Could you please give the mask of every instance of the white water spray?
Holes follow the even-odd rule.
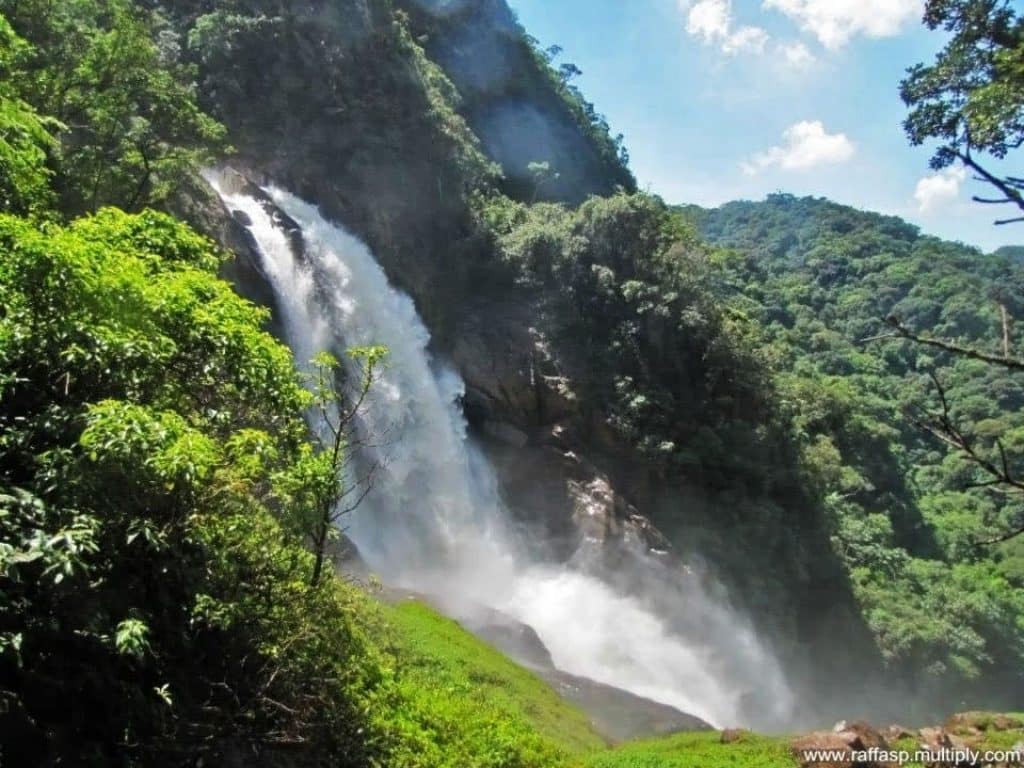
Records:
[[[394,289],[365,245],[321,216],[316,208],[279,189],[266,190],[276,205],[300,225],[306,249],[302,261],[262,203],[251,196],[231,191],[210,178],[229,208],[244,213],[276,296],[287,340],[302,367],[318,352],[376,343],[390,348],[389,360],[361,425],[366,434],[387,436],[378,450],[383,469],[375,488],[353,515],[348,532],[371,567],[388,582],[427,593],[464,598],[497,608],[534,628],[561,670],[620,688],[693,714],[716,726],[743,725],[779,726],[792,714],[792,697],[774,660],[763,650],[748,625],[693,584],[682,586],[667,579],[659,587],[659,610],[671,605],[672,616],[659,616],[652,604],[570,565],[542,563],[530,556],[530,546],[513,534],[491,470],[468,439],[459,401],[463,385],[457,374],[430,358],[429,335],[408,296]]]

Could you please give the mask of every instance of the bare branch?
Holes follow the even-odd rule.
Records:
[[[343,517],[356,510],[370,492],[375,486],[375,479],[379,471],[383,466],[381,462],[375,461],[361,479],[357,479],[355,483],[341,495],[342,500],[349,495],[354,489],[360,489],[358,496],[354,501],[343,508],[336,508],[330,517],[330,523],[335,523]]]
[[[1024,534],[1024,526],[1016,528],[1008,532],[995,537],[974,542],[976,546],[991,546],[1009,541],[1023,534]]]
[[[1024,482],[1013,473],[1004,447],[998,439],[996,443],[1000,458],[998,465],[978,452],[974,444],[959,428],[953,419],[946,391],[936,375],[932,371],[929,375],[934,385],[942,409],[940,414],[931,414],[927,420],[914,419],[917,426],[957,451],[963,459],[973,464],[989,476],[989,480],[970,483],[965,487],[972,488],[1006,489],[1024,493]],[[1024,533],[1024,525],[992,538],[976,541],[975,546],[989,546],[1010,540]]]
[[[886,323],[895,330],[898,335],[913,342],[937,348],[950,353],[1015,370],[1024,370],[1024,361],[1016,358],[991,354],[943,340],[921,335],[913,331],[906,326],[895,316],[891,316],[886,319]]]
[[[973,159],[969,150],[964,152],[957,152],[957,157],[968,167],[977,173],[977,179],[993,186],[1006,197],[1006,202],[1012,203],[1024,211],[1024,195],[1021,191],[1022,187],[1020,180],[1013,177],[1001,178],[990,172]],[[1024,221],[1024,216],[1019,218],[1000,220],[995,224],[1003,224]],[[981,199],[976,197],[975,200],[979,202],[996,202]]]

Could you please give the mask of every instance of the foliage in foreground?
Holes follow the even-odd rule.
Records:
[[[265,314],[240,299],[214,273],[220,260],[207,242],[165,216],[107,210],[64,229],[9,217],[0,220],[0,301],[6,309],[0,323],[0,480],[3,484],[0,627],[3,647],[4,733],[33,757],[74,753],[88,763],[129,764],[189,752],[217,754],[227,738],[286,741],[319,735],[350,750],[358,724],[352,691],[370,686],[376,670],[350,661],[362,646],[341,592],[302,589],[309,558],[281,529],[291,511],[274,503],[273,474],[286,470],[306,432],[300,415],[306,399],[286,350],[259,329]]]
[[[260,763],[418,766],[539,766],[556,764],[567,751],[596,743],[585,723],[539,682],[428,613],[394,612],[394,626],[359,589],[332,578],[310,587],[314,561],[300,535],[309,512],[294,502],[292,472],[309,473],[303,409],[309,402],[286,349],[259,328],[266,314],[238,297],[214,275],[220,259],[209,243],[166,216],[149,212],[134,216],[110,209],[64,228],[7,216],[0,219],[0,484],[0,737],[8,758],[26,766],[73,755],[83,765],[191,764],[199,757],[217,763],[244,752]],[[439,630],[464,661],[435,659],[419,626]],[[508,683],[524,693],[482,701],[477,686],[490,675],[497,691]],[[563,716],[578,736],[565,745],[553,737]],[[544,711],[528,711],[533,696]]]
[[[941,169],[957,165],[970,170],[976,179],[989,185],[994,196],[976,196],[974,201],[994,205],[1012,205],[1018,209],[1013,217],[997,220],[997,224],[1024,222],[1024,181],[1000,163],[1016,152],[1024,141],[1024,20],[1011,0],[928,0],[923,19],[930,30],[941,28],[950,35],[932,65],[918,64],[911,68],[901,86],[901,96],[911,111],[903,124],[908,138],[914,146],[937,140],[939,145],[931,160],[932,168]]]

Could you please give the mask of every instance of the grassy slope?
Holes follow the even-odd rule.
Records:
[[[412,703],[413,718],[431,723],[437,765],[468,766],[486,765],[573,768],[715,768],[729,766],[763,766],[767,768],[790,768],[796,764],[788,754],[788,740],[746,735],[737,743],[722,745],[719,732],[692,733],[633,743],[609,751],[582,711],[563,700],[542,680],[424,603],[411,600],[395,605],[381,605],[384,644],[398,665],[396,671],[406,700]]]
[[[627,744],[613,750],[592,755],[585,763],[586,768],[731,768],[742,766],[753,768],[795,768],[796,762],[790,754],[787,739],[744,734],[739,741],[722,745],[718,731],[681,734],[664,738]]]
[[[592,728],[585,714],[560,698],[543,680],[521,667],[428,606],[410,600],[395,606],[381,606],[388,634],[384,641],[397,665],[396,672],[406,700],[411,704],[409,715],[422,722],[429,721],[438,753],[424,765],[471,766],[475,765],[558,766],[605,747],[604,741]]]

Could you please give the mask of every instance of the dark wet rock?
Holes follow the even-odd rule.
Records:
[[[596,730],[611,741],[618,742],[682,732],[712,730],[711,725],[696,717],[685,713],[671,706],[659,703],[617,688],[555,670],[539,670],[540,675],[565,699],[572,702],[589,715]]]
[[[292,251],[300,262],[304,259],[305,244],[301,226],[283,211],[261,187],[246,176],[232,168],[224,168],[219,173],[219,180],[226,192],[234,194],[244,194],[255,199],[271,218],[277,228],[281,230],[289,240]],[[243,226],[249,227],[252,222],[245,214],[239,219],[240,211],[233,211],[234,218]]]
[[[270,331],[280,336],[280,327],[277,321],[279,310],[270,282],[262,266],[262,261],[254,240],[246,227],[249,222],[240,221],[236,212],[229,211],[220,198],[205,180],[199,176],[193,176],[165,205],[168,212],[186,222],[199,232],[209,237],[234,256],[224,262],[221,268],[221,276],[233,285],[237,292],[254,303],[269,309],[272,315]]]

